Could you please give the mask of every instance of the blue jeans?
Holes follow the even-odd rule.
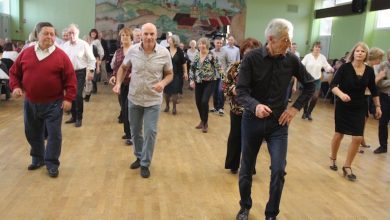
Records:
[[[272,116],[262,119],[258,118],[251,112],[245,111],[242,118],[241,129],[242,127],[242,150],[241,167],[239,175],[239,187],[241,199],[240,202],[241,207],[249,209],[252,207],[251,191],[252,183],[252,174],[255,167],[257,155],[263,140],[267,140],[268,149],[271,160],[271,175],[269,195],[269,199],[266,207],[265,214],[268,217],[275,217],[279,212],[279,208],[284,181],[286,162],[288,135],[288,125],[280,126],[277,119]]]
[[[134,104],[129,100],[129,115],[130,119],[131,135],[133,139],[134,147],[134,154],[140,161],[141,166],[149,167],[152,159],[157,132],[157,125],[160,113],[160,105],[156,105],[148,107],[139,106]],[[142,132],[142,127],[144,128]]]
[[[57,100],[53,102],[44,104],[36,104],[31,102],[26,99],[24,102],[24,115],[25,133],[27,140],[31,147],[30,154],[32,157],[32,163],[45,162],[48,169],[53,168],[58,168],[60,164],[59,157],[61,152],[62,136],[61,128],[63,111],[62,110],[62,100]],[[48,133],[47,139],[46,150],[44,141],[45,125]]]

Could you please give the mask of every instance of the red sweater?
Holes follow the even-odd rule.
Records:
[[[74,69],[67,55],[61,49],[57,48],[47,57],[40,61],[38,59],[35,52],[34,45],[23,50],[18,56],[10,70],[10,83],[11,89],[20,88],[25,92],[26,99],[35,103],[48,103],[60,99],[64,99],[68,101],[74,100],[76,96],[77,81]]]

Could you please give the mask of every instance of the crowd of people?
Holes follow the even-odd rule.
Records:
[[[333,74],[329,89],[335,95],[335,132],[330,144],[330,170],[338,171],[337,154],[344,135],[353,136],[342,171],[346,179],[353,181],[358,178],[352,171],[352,162],[360,146],[368,146],[364,140],[364,127],[369,114],[370,99],[374,107],[371,111],[379,122],[378,133],[380,146],[373,153],[387,153],[388,125],[390,117],[390,49],[387,53],[388,61],[382,62],[385,52],[378,48],[370,48],[363,42],[358,42],[346,57],[330,65],[321,51],[321,42],[314,42],[310,52],[301,59],[293,40],[293,24],[285,19],[272,19],[266,28],[264,44],[253,38],[246,38],[238,48],[233,36],[227,37],[227,45],[223,45],[224,39],[217,37],[213,39],[214,49],[210,45],[210,39],[204,37],[189,41],[189,48],[185,49],[178,35],[169,32],[165,41],[157,43],[157,27],[151,23],[146,23],[139,29],[124,28],[119,31],[119,47],[110,60],[105,41],[97,29],[91,29],[88,36],[83,39],[78,38],[80,31],[75,23],[62,30],[62,40],[57,40],[55,28],[49,22],[41,22],[37,24],[26,46],[18,51],[11,41],[0,46],[1,70],[9,75],[9,80],[5,78],[6,98],[10,98],[11,91],[15,98],[24,96],[24,120],[27,141],[30,145],[31,163],[27,170],[35,170],[46,165],[49,177],[57,177],[59,172],[62,137],[61,131],[63,112],[70,112],[70,118],[64,122],[77,128],[83,125],[84,101],[89,102],[92,94],[97,93],[99,80],[104,85],[112,84],[112,92],[118,96],[119,112],[118,120],[123,126],[125,144],[134,146],[135,161],[130,164],[130,169],[140,169],[140,176],[149,179],[161,107],[165,103],[162,112],[178,115],[178,99],[183,92],[184,82],[188,82],[195,95],[195,102],[200,121],[195,128],[206,134],[209,130],[208,115],[212,112],[224,117],[225,98],[230,102],[230,125],[225,166],[233,174],[239,173],[240,210],[235,218],[242,220],[247,219],[252,205],[251,190],[256,161],[262,143],[266,142],[271,160],[270,168],[271,174],[269,199],[265,209],[266,219],[277,219],[285,178],[288,130],[291,121],[303,107],[302,119],[313,120],[312,113],[320,93],[323,71]],[[297,91],[301,90],[295,101],[291,101],[291,94]],[[106,71],[106,64],[109,60],[112,73]],[[209,109],[209,101],[213,95],[213,108]],[[13,61],[7,65],[7,60]]]

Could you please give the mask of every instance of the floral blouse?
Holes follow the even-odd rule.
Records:
[[[230,101],[231,112],[236,115],[237,115],[241,116],[244,111],[244,107],[243,106],[238,104],[233,93],[234,88],[235,89],[237,81],[238,81],[238,76],[240,65],[240,61],[238,61],[233,63],[228,67],[226,77],[223,81],[223,90],[226,97],[229,97]]]
[[[217,79],[219,75],[223,75],[222,70],[219,64],[218,59],[218,58],[214,56],[210,51],[209,53],[206,57],[203,62],[200,62],[200,53],[196,54],[193,62],[190,68],[190,73],[189,78],[197,83],[201,83],[203,81],[212,81]]]

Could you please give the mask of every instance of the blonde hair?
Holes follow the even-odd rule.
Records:
[[[384,51],[382,49],[375,47],[373,47],[369,49],[368,54],[368,61],[378,60],[382,60],[384,55]]]
[[[355,46],[351,49],[348,59],[347,57],[347,62],[352,62],[354,59],[354,53],[358,46],[362,47],[365,52],[366,52],[366,56],[365,57],[364,62],[366,62],[368,58],[368,51],[369,49],[366,43],[362,42],[359,42],[354,45]]]

